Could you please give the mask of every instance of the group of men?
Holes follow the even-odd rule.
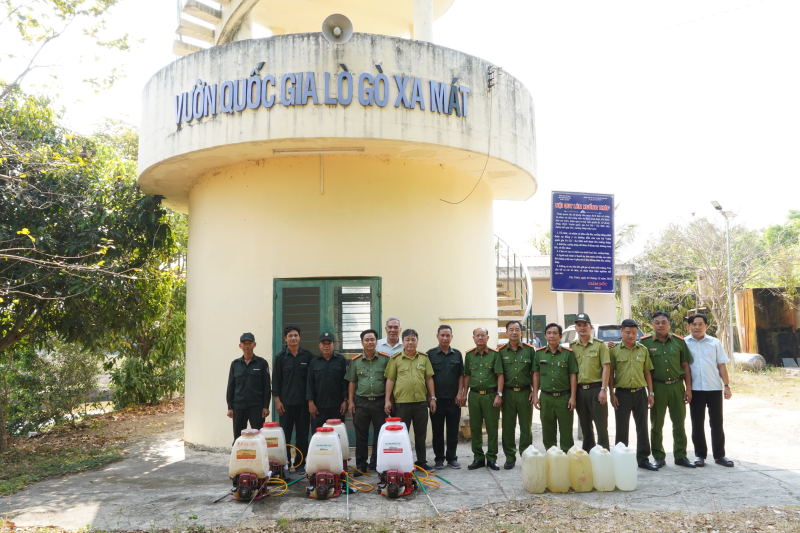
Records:
[[[622,342],[607,344],[594,337],[589,315],[578,314],[574,325],[579,336],[567,347],[561,345],[562,326],[551,322],[544,330],[545,343],[539,348],[521,341],[522,325],[513,320],[505,324],[508,342],[497,349],[488,347],[489,335],[485,327],[473,330],[474,347],[463,355],[452,346],[453,328],[444,324],[437,329],[437,346],[425,352],[418,351],[419,334],[413,329],[402,330],[401,320],[393,316],[386,321],[386,337],[381,339],[373,328],[360,333],[363,352],[349,360],[334,351],[335,335],[326,331],[319,336],[319,357],[300,347],[301,328],[291,325],[284,329],[285,348],[275,356],[272,384],[267,361],[254,355],[255,338],[248,332],[239,339],[243,357],[232,361],[228,384],[228,416],[233,419],[234,439],[248,426],[261,428],[272,398],[288,443],[293,437],[303,456],[295,458],[296,473],[305,475],[303,462],[308,450],[308,435],[330,419],[351,415],[356,435],[356,477],[377,466],[377,435],[387,416],[397,416],[414,432],[415,464],[428,470],[425,442],[430,418],[435,468],[459,468],[457,449],[461,407],[468,406],[473,457],[469,470],[485,467],[498,470],[498,435],[502,411],[502,440],[506,469],[514,469],[517,457],[532,443],[532,420],[534,408],[540,411],[544,449],[559,445],[565,452],[573,446],[573,415],[576,410],[583,435],[583,449],[589,451],[597,444],[609,450],[608,404],[615,408],[616,441],[628,445],[629,423],[632,414],[637,432],[637,459],[640,467],[654,471],[666,465],[662,431],[667,409],[672,420],[675,464],[691,468],[704,465],[707,453],[704,425],[706,409],[710,419],[713,457],[719,465],[734,466],[725,455],[721,400],[731,396],[725,364],[728,360],[718,340],[705,334],[708,319],[700,313],[688,318],[692,336],[686,339],[670,333],[670,317],[661,311],[653,317],[654,335],[638,339],[638,324],[629,319],[622,322]],[[689,461],[684,423],[687,403],[690,407],[695,460]],[[483,451],[482,428],[488,433],[488,448]],[[516,426],[520,428],[519,447],[516,443]],[[651,444],[655,463],[650,463]],[[370,427],[373,431],[373,442],[369,442]]]

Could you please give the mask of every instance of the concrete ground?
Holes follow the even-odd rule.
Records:
[[[196,451],[184,446],[181,430],[155,436],[131,447],[129,459],[94,471],[44,481],[10,497],[0,498],[0,514],[19,526],[34,525],[76,529],[88,526],[104,529],[153,530],[172,527],[183,529],[191,525],[234,526],[247,505],[227,499],[214,505],[211,501],[229,491],[228,455]],[[674,466],[669,437],[667,466],[657,473],[638,469],[638,489],[632,492],[546,494],[542,497],[574,499],[599,508],[678,510],[694,512],[735,509],[743,506],[800,505],[800,461],[797,456],[800,435],[800,411],[775,408],[770,401],[739,395],[725,403],[726,454],[737,463],[733,469],[709,463],[705,468],[692,470]],[[520,465],[511,471],[467,470],[465,466],[473,460],[469,441],[459,444],[459,460],[464,467],[460,470],[446,468],[437,473],[470,492],[466,495],[442,482],[440,487],[428,490],[440,512],[479,507],[491,503],[534,498],[522,486]],[[242,515],[240,524],[255,525],[280,518],[344,518],[347,505],[345,495],[330,501],[317,501],[306,498],[303,481],[293,484],[286,495],[256,502]],[[435,512],[421,489],[407,497],[391,501],[372,492],[354,494],[349,497],[350,519],[365,520],[434,516]],[[534,417],[534,445],[542,450],[541,432],[536,413]],[[671,435],[670,420],[666,420],[665,435]],[[614,442],[614,426],[611,414],[611,438]],[[375,485],[375,476],[363,479]],[[501,448],[498,463],[505,461]],[[429,448],[428,461],[432,463],[433,455]],[[687,433],[691,430],[687,414]]]

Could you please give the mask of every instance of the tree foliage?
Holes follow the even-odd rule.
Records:
[[[170,262],[176,252],[169,216],[157,197],[148,197],[139,192],[135,180],[136,162],[121,158],[116,148],[94,139],[75,135],[59,124],[59,116],[46,98],[29,96],[16,92],[0,106],[0,241],[0,359],[13,357],[13,345],[27,338],[36,346],[52,336],[88,347],[96,347],[109,331],[134,331],[137,326],[135,319],[147,299],[141,292],[150,282],[161,283],[161,266]],[[0,397],[0,451],[5,445],[3,434],[6,396]]]

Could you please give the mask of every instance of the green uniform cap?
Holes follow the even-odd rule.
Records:
[[[243,342],[248,341],[255,342],[255,339],[253,334],[248,332],[247,333],[243,333],[240,337],[240,343]]]
[[[575,319],[575,323],[583,321],[588,323],[591,324],[591,321],[589,315],[584,313],[581,313],[577,314]]]
[[[320,334],[319,338],[319,342],[325,341],[326,340],[335,341],[335,337],[333,333],[328,332],[324,332]]]

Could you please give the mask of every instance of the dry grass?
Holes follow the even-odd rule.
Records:
[[[800,532],[800,507],[770,507],[744,508],[736,511],[703,513],[646,511],[628,511],[612,508],[599,510],[578,502],[538,499],[487,506],[483,508],[443,514],[438,518],[364,522],[346,522],[342,520],[304,520],[282,519],[265,521],[248,527],[216,528],[210,531],[221,533],[289,532],[296,533],[342,532],[353,533],[403,533],[410,532],[473,533],[567,533],[571,532],[604,533],[620,532],[739,533],[759,531],[770,532]],[[0,522],[0,533],[63,533],[60,528],[18,528],[10,521]],[[176,533],[200,532],[204,529],[187,526],[169,532]]]
[[[800,375],[788,373],[781,368],[770,368],[762,372],[745,372],[737,369],[730,375],[731,385],[734,394],[744,394],[764,398],[768,398],[785,408],[800,408]]]

